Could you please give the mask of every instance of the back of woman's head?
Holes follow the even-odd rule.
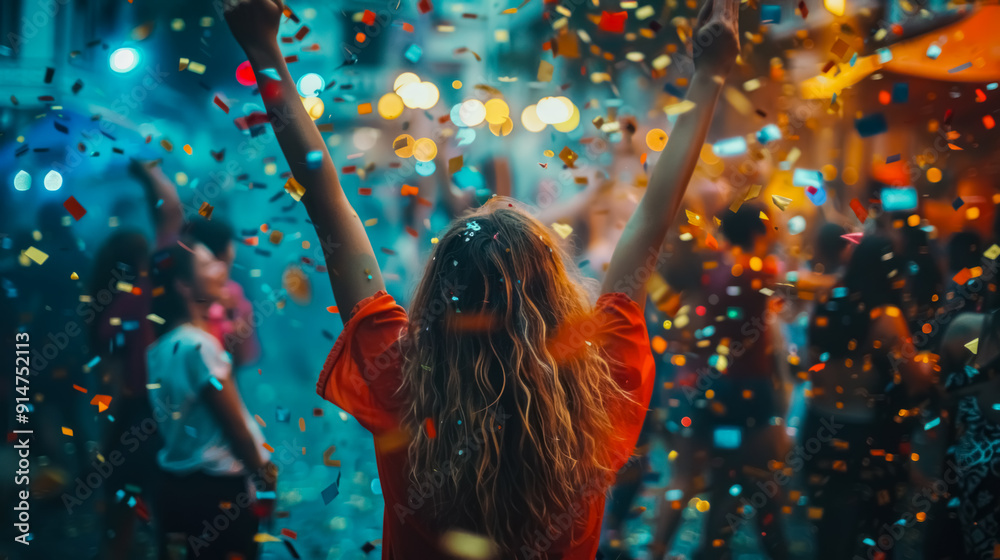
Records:
[[[607,363],[589,342],[576,352],[561,352],[551,345],[558,331],[561,340],[570,324],[579,325],[591,309],[586,291],[566,272],[566,258],[547,228],[508,199],[496,198],[475,213],[453,222],[439,240],[412,302],[403,378],[405,391],[411,402],[407,415],[411,475],[415,478],[439,472],[446,480],[432,499],[443,507],[433,515],[444,530],[455,526],[485,534],[496,542],[502,557],[512,557],[535,528],[544,532],[551,516],[564,513],[586,488],[605,488],[613,474],[608,450],[616,429],[606,400],[624,395],[611,378]],[[594,335],[580,326],[577,339]]]
[[[177,282],[192,283],[195,271],[194,254],[183,245],[195,245],[191,238],[184,238],[185,244],[178,243],[158,251],[151,256],[150,272],[153,288],[152,312],[164,321],[157,325],[157,336],[161,336],[188,319],[188,303],[178,288]]]
[[[893,254],[891,239],[877,236],[865,236],[853,252],[839,287],[834,289],[830,300],[818,303],[810,334],[810,343],[834,356],[842,355],[855,348],[863,348],[869,332],[872,311],[883,306],[900,306],[902,301],[902,285],[905,281],[898,266],[899,258]]]

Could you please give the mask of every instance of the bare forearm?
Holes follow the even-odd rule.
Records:
[[[305,189],[301,199],[313,224],[322,246],[334,295],[345,323],[356,303],[384,288],[379,267],[363,224],[348,200],[339,182],[337,172],[320,133],[300,101],[297,89],[276,42],[271,41],[264,46],[247,49],[247,54],[258,80],[258,84],[277,139],[294,178]],[[317,165],[308,163],[309,155],[317,153],[322,157]],[[264,71],[272,68],[279,78],[275,80],[267,76]]]
[[[667,146],[653,168],[647,190],[633,217],[644,226],[655,226],[655,232],[663,231],[658,236],[662,241],[679,206],[699,158],[722,87],[722,79],[702,73],[695,73],[685,99],[696,103],[692,109],[678,116]]]
[[[692,109],[679,116],[664,152],[655,165],[645,194],[628,222],[615,250],[602,292],[624,292],[641,304],[644,300],[645,288],[640,279],[648,278],[656,263],[660,248],[672,224],[699,157],[722,86],[722,78],[696,71],[686,97],[696,104]]]

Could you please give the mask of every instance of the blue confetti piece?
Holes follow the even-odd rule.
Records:
[[[905,103],[908,101],[909,93],[908,83],[903,82],[894,84],[891,97],[892,103]]]
[[[127,501],[127,505],[130,507],[134,507],[137,502],[136,498],[134,496],[130,496],[129,500]]]
[[[379,478],[376,478],[371,481],[370,486],[371,491],[375,495],[381,495],[382,491]]]
[[[426,177],[432,175],[436,169],[436,165],[432,160],[427,162],[418,162],[415,166],[415,170],[420,176]]]
[[[735,497],[740,495],[742,491],[742,487],[738,484],[734,484],[736,485],[731,486],[729,490],[730,495]]]
[[[322,151],[317,150],[315,151],[310,151],[306,156],[306,160],[307,168],[312,170],[317,169],[321,166],[323,159],[323,155]]]
[[[775,124],[769,124],[756,133],[756,138],[759,143],[764,144],[782,139],[782,136],[780,129]]]
[[[192,438],[197,438],[197,429],[191,426],[190,426],[185,425],[184,428],[185,433],[189,435]]]
[[[666,501],[677,501],[683,498],[683,490],[679,489],[668,490],[665,494]]]
[[[992,91],[998,89],[996,88],[1000,87],[1000,83],[996,82],[995,82],[988,84],[986,87],[988,91]]]
[[[122,324],[123,331],[128,332],[138,330],[140,326],[140,321],[124,321]]]
[[[324,505],[329,505],[339,494],[339,486],[341,474],[339,470],[336,481],[330,485],[320,493],[324,501]]]
[[[883,113],[876,113],[855,120],[855,127],[861,137],[869,137],[884,133],[888,131],[888,125]]]
[[[947,507],[950,508],[957,508],[960,504],[960,500],[958,497],[954,497],[948,502]]]
[[[879,63],[883,63],[883,64],[892,60],[893,56],[891,52],[888,48],[881,48],[876,51],[879,59]]]
[[[733,427],[719,427],[714,429],[713,437],[714,447],[722,449],[737,449],[741,445],[742,439],[741,429]]]
[[[101,357],[99,356],[95,356],[91,361],[86,364],[85,369],[91,369],[97,365],[101,361]]]
[[[874,546],[877,544],[876,543],[873,539],[869,538],[865,538],[862,542],[868,546]]]
[[[931,44],[928,48],[926,52],[926,56],[931,59],[935,60],[939,57],[942,52],[941,47],[935,44]]]
[[[276,421],[279,422],[285,423],[289,422],[290,416],[290,412],[286,409],[280,406],[276,408]]]
[[[223,387],[222,386],[221,382],[216,378],[214,377],[210,377],[210,382],[217,390],[221,391]]]
[[[781,22],[781,9],[780,5],[761,5],[761,19],[760,23],[764,24],[767,23],[772,23],[777,24]]]
[[[280,81],[280,77],[276,69],[272,68],[268,68],[261,70],[260,74],[264,75],[264,76],[276,81]]]
[[[713,145],[713,153],[720,157],[730,157],[747,153],[747,143],[744,137],[738,136],[731,138],[720,140]]]
[[[940,424],[942,418],[938,417],[928,422],[924,425],[924,430],[927,431],[936,427]]]
[[[821,172],[817,170],[803,169],[799,168],[794,170],[793,177],[793,186],[804,187],[813,186],[818,188],[822,188],[824,184],[823,176]]]
[[[806,188],[806,196],[814,205],[819,206],[823,205],[827,200],[827,195],[826,191],[821,187],[813,189]]]
[[[856,51],[852,56],[849,63],[849,66],[852,67],[854,66],[858,58],[858,54]]]
[[[258,499],[276,499],[276,491],[256,491],[256,495]]]
[[[116,502],[120,502],[124,497],[125,495],[125,491],[121,489],[117,490],[115,495],[116,497]]]
[[[422,48],[415,44],[411,44],[404,53],[404,57],[411,62],[415,64],[421,59],[422,55]]]
[[[972,63],[971,62],[967,62],[967,63],[961,65],[957,67],[953,68],[948,71],[950,73],[957,73],[972,67]]]

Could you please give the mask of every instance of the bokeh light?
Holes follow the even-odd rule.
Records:
[[[126,73],[132,70],[138,65],[140,58],[139,50],[129,47],[124,47],[113,51],[109,59],[109,64],[112,70],[118,73]]]

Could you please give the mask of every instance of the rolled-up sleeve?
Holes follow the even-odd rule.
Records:
[[[400,408],[398,390],[400,385],[402,358],[400,337],[407,324],[407,314],[384,290],[359,302],[328,356],[317,384],[317,393],[356,418],[361,425],[376,435],[399,428]]]

